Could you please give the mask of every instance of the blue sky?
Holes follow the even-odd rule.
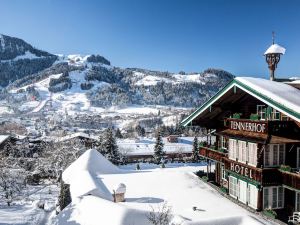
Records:
[[[36,47],[54,53],[60,53],[64,54],[77,53],[88,54],[95,53],[103,55],[111,61],[113,65],[124,67],[136,67],[175,72],[182,70],[189,72],[200,71],[210,67],[224,69],[238,76],[246,75],[251,76],[268,77],[268,69],[263,56],[264,52],[271,43],[271,32],[276,31],[276,42],[286,47],[287,52],[282,58],[275,76],[280,77],[300,76],[300,1],[294,0],[276,0],[272,1],[264,0],[257,1],[211,0],[204,1],[196,0],[93,0],[0,0],[1,5],[0,22],[0,33],[22,38]]]

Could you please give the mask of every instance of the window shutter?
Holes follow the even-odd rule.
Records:
[[[263,208],[265,209],[269,208],[269,189],[268,188],[264,188],[263,193]]]
[[[280,146],[279,144],[279,165],[283,165],[285,162],[284,163],[285,159],[285,145],[281,144]]]

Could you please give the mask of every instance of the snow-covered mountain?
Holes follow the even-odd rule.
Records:
[[[45,69],[51,66],[58,57],[47,52],[39,50],[33,47],[29,44],[22,40],[18,38],[8,36],[0,34],[0,86],[5,87],[10,83],[25,76],[36,73]]]
[[[112,107],[147,106],[159,105],[174,107],[195,107],[201,104],[231,80],[233,76],[224,70],[209,69],[202,72],[189,74],[182,72],[178,73],[162,72],[136,68],[121,68],[111,65],[110,61],[99,55],[54,55],[36,49],[20,39],[1,35],[0,41],[1,45],[0,52],[0,85],[5,86],[9,84],[0,96],[0,107],[10,107],[2,112],[28,112],[57,111],[73,113],[99,112]],[[19,65],[24,66],[24,70],[20,69]]]

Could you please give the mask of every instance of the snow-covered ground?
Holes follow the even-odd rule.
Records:
[[[28,186],[21,198],[21,196],[19,200],[14,201],[10,207],[6,206],[5,203],[1,203],[0,210],[0,225],[46,225],[49,220],[55,215],[55,206],[58,194],[58,187],[55,185],[39,185],[37,186]],[[44,209],[40,209],[37,205],[39,203],[45,203]]]
[[[63,180],[71,185],[72,204],[65,208],[58,216],[54,223],[61,225],[72,225],[83,224],[94,225],[98,224],[121,225],[150,225],[148,218],[150,212],[154,210],[156,212],[165,204],[171,207],[173,218],[177,222],[172,224],[209,224],[213,225],[217,224],[228,225],[247,225],[272,224],[272,223],[242,208],[221,195],[207,184],[200,180],[194,173],[201,169],[206,170],[204,164],[167,164],[167,167],[163,169],[149,164],[141,164],[141,170],[136,171],[130,166],[124,166],[117,168],[109,162],[95,150],[89,150],[63,172]],[[109,200],[113,192],[120,183],[126,184],[125,202],[115,203]],[[89,179],[82,179],[86,175]],[[197,210],[192,209],[197,206]],[[89,182],[81,182],[84,180]]]
[[[154,153],[154,148],[156,140],[155,138],[143,138],[139,139],[119,139],[117,142],[120,151],[128,155],[153,155]],[[190,153],[192,152],[193,144],[194,137],[178,137],[177,142],[173,143],[169,142],[166,138],[162,138],[164,145],[164,151],[169,154],[174,153]],[[198,137],[198,141],[205,141],[208,139],[204,136],[202,137]],[[214,142],[214,137],[212,137],[212,142]]]
[[[162,77],[150,75],[147,75],[143,73],[139,72],[134,72],[134,76],[137,78],[137,82],[134,84],[137,86],[143,85],[145,86],[149,86],[156,85],[161,82],[177,84],[175,83],[194,82],[204,84],[206,83],[206,79],[211,76],[217,76],[213,74],[209,75],[206,75],[204,78],[202,74],[188,74],[184,75],[178,74],[172,74],[167,77]]]

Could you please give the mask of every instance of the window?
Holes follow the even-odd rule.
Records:
[[[221,136],[221,148],[223,149],[227,149],[226,144],[226,138],[223,136]]]
[[[280,120],[280,112],[275,109],[272,109],[272,115],[271,116],[272,120]]]
[[[268,209],[273,208],[271,209],[283,208],[284,204],[284,191],[283,187],[277,186],[273,187],[265,187],[263,190],[263,203],[264,209]]]
[[[298,147],[297,150],[297,160],[296,158],[297,162],[297,168],[300,168],[300,147]]]
[[[257,105],[257,113],[259,117],[261,120],[265,120],[266,118],[266,106],[264,105]]]
[[[256,209],[257,209],[257,202],[258,194],[258,190],[254,185],[250,184],[248,184],[248,205],[253,208]]]
[[[264,165],[267,166],[279,166],[285,163],[285,145],[283,144],[271,144],[267,146],[265,150]]]
[[[281,120],[284,121],[288,121],[289,119],[289,117],[283,114],[281,114]]]
[[[237,198],[238,196],[238,185],[237,178],[230,176],[229,177],[229,194],[233,197]]]
[[[265,161],[264,165],[267,166],[271,165],[270,164],[270,160],[269,162],[270,156],[270,150],[268,146],[267,146],[265,150]]]
[[[279,165],[283,165],[285,162],[285,145],[281,144],[280,146],[279,144]]]
[[[277,165],[278,163],[277,164],[278,160],[278,145],[272,145],[273,147],[273,163],[272,161],[273,165]]]
[[[221,176],[223,180],[226,180],[226,172],[223,164],[221,167]]]
[[[257,144],[255,143],[250,143],[249,141],[248,146],[248,163],[253,166],[256,166],[257,164]]]
[[[247,203],[247,194],[248,192],[247,187],[247,183],[245,181],[241,180],[238,181],[239,187],[239,199],[237,199],[245,204]]]
[[[295,211],[298,211],[299,213],[300,209],[300,192],[296,192],[296,199],[295,203],[296,201],[295,207]]]
[[[254,166],[256,166],[257,162],[257,144],[239,140],[229,139],[229,144],[228,148],[229,156],[230,159],[234,160],[238,159],[238,161],[240,161],[244,163],[248,162],[250,164]]]
[[[284,193],[282,192],[284,192],[283,187],[279,187],[278,190],[278,207],[284,207],[283,197]]]
[[[278,195],[277,191],[277,187],[273,187],[272,190],[272,208],[277,208],[277,200],[278,196],[276,195]]]
[[[269,204],[269,189],[267,188],[266,187],[263,191],[263,208],[266,209],[268,208]]]
[[[229,158],[235,160],[236,160],[237,157],[238,159],[237,152],[237,141],[233,139],[229,139],[229,150],[228,148],[229,154]]]
[[[248,158],[247,151],[247,143],[244,141],[240,141],[239,139],[238,144],[238,157],[237,157],[239,161],[246,162]]]

